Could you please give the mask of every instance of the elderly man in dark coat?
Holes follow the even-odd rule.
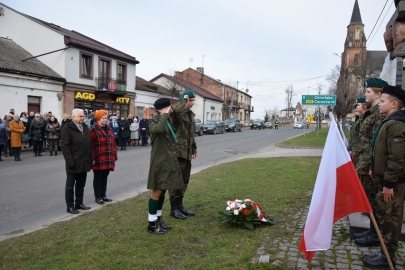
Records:
[[[67,207],[67,213],[76,214],[80,213],[77,209],[87,210],[91,209],[83,204],[83,195],[86,182],[87,174],[90,170],[92,165],[94,165],[94,161],[88,127],[84,123],[85,116],[83,110],[79,109],[74,109],[72,112],[72,121],[66,123],[61,134],[61,146],[66,166],[67,179],[66,181],[65,196]],[[75,201],[73,200],[75,195],[76,197]]]

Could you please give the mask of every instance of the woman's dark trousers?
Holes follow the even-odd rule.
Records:
[[[127,145],[127,138],[120,138],[120,143],[121,149],[126,149]]]
[[[107,179],[110,171],[110,169],[106,169],[108,170],[93,170],[94,176],[93,180],[93,184],[95,199],[106,198],[107,183]]]
[[[42,151],[41,152],[42,148],[42,141],[33,141],[33,148],[35,155],[40,154]]]

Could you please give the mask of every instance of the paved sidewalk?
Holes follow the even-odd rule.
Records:
[[[280,232],[280,237],[266,240],[268,241],[257,249],[258,262],[269,263],[275,266],[286,266],[290,269],[351,269],[355,270],[362,269],[369,269],[363,266],[362,258],[363,254],[371,254],[376,252],[379,248],[366,248],[356,246],[350,236],[350,232],[349,218],[346,217],[336,222],[333,228],[331,247],[329,250],[316,252],[311,262],[303,259],[303,253],[298,252],[298,246],[300,242],[309,209],[308,205],[292,217],[292,222],[286,223],[283,227],[284,231]],[[257,154],[249,156],[245,156],[242,158],[260,158],[273,157],[296,156],[322,156],[323,149],[314,149],[310,148],[306,149],[290,148],[286,148],[274,146],[270,146]],[[397,253],[396,270],[405,270],[405,242],[399,242],[400,247]],[[277,252],[275,259],[264,253],[267,248],[271,247],[272,251]]]

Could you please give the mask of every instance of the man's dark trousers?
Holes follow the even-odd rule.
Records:
[[[86,183],[87,173],[88,172],[85,172],[81,173],[73,174],[67,173],[67,177],[65,191],[65,196],[67,207],[68,208],[72,208],[83,204],[84,188]],[[74,195],[76,199],[74,201]],[[74,192],[73,190],[74,187]]]
[[[148,134],[146,133],[140,133],[142,140],[142,145],[147,145],[148,143]]]

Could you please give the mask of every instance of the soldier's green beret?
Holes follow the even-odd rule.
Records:
[[[183,100],[185,95],[188,95],[190,99],[191,98],[195,98],[195,92],[192,90],[189,89],[185,91],[181,94],[180,99],[181,100]]]
[[[405,104],[405,89],[404,91],[401,87],[391,86],[386,86],[388,87],[384,87],[382,91],[382,94],[387,94],[392,96],[398,99],[404,104]]]
[[[389,85],[387,82],[379,78],[368,78],[364,83],[364,87],[369,88],[367,87],[383,88]]]
[[[361,97],[357,99],[357,103],[366,103],[366,99],[363,97]]]

